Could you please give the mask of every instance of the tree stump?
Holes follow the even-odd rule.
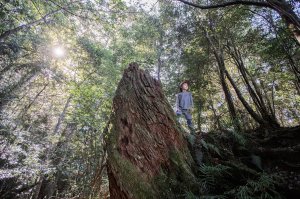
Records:
[[[105,138],[108,156],[107,165],[107,169],[109,180],[110,198],[116,199],[166,198],[184,198],[184,194],[195,190],[196,178],[193,173],[194,162],[188,148],[188,144],[178,123],[175,114],[163,93],[162,88],[159,82],[153,78],[146,72],[140,69],[136,63],[132,63],[125,71],[116,91],[113,101],[113,110],[110,124],[108,128],[108,132]]]

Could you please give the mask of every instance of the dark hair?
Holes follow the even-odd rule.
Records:
[[[188,84],[189,87],[189,81],[188,80],[184,80],[184,81],[180,83],[179,88],[180,92],[182,92],[182,86],[184,83]]]

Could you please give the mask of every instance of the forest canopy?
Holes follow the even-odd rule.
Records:
[[[221,131],[250,132],[255,129],[274,129],[299,126],[300,120],[300,4],[298,0],[266,0],[262,1],[250,0],[207,1],[177,0],[138,1],[130,0],[28,0],[0,0],[0,167],[0,198],[49,198],[53,196],[60,198],[104,198],[109,195],[107,174],[105,169],[107,156],[105,146],[104,133],[111,115],[113,97],[124,70],[129,63],[136,62],[161,83],[165,95],[175,112],[175,96],[179,91],[179,85],[184,79],[189,81],[189,91],[193,93],[194,102],[193,117],[196,130],[205,133]],[[182,125],[185,126],[185,121],[181,120]]]

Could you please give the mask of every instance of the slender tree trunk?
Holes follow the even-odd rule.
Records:
[[[239,119],[237,115],[236,111],[230,91],[226,82],[225,75],[224,64],[221,69],[219,63],[219,75],[220,79],[224,94],[225,94],[225,98],[227,103],[229,112],[230,112],[231,118],[234,124],[235,124],[236,130],[241,131],[241,128],[239,123]],[[222,65],[222,63],[220,64]]]
[[[162,64],[162,60],[161,56],[162,58],[163,44],[163,31],[161,26],[159,26],[160,30],[159,31],[159,39],[157,49],[158,49],[157,58],[157,78],[159,82],[160,80],[161,72]]]
[[[269,127],[275,127],[275,128],[279,127],[279,124],[276,119],[275,112],[267,95],[267,94],[263,95],[258,87],[257,83],[255,81],[251,76],[244,65],[243,59],[240,52],[236,46],[235,45],[232,38],[231,39],[230,46],[227,46],[228,51],[231,56],[236,64],[236,65],[242,76],[246,87],[255,105],[261,116],[261,117],[257,114],[255,112],[242,96],[239,90],[232,79],[227,70],[227,77],[231,79],[229,79],[241,101],[251,116],[261,125],[263,124],[264,126]],[[265,103],[264,97],[268,103],[268,107]],[[254,88],[254,90],[252,87],[250,83],[250,80],[252,84]],[[249,81],[248,77],[250,77]]]
[[[227,78],[228,78],[236,93],[239,99],[242,103],[248,112],[256,122],[257,122],[261,125],[264,125],[265,122],[264,121],[251,107],[244,98],[240,91],[237,87],[235,83],[231,77],[227,70],[225,71]]]
[[[270,100],[268,103],[269,98],[266,99],[268,104],[270,104],[270,110],[266,110],[268,111],[262,112],[262,114],[263,118],[267,121],[275,128],[281,127],[280,126],[277,120],[275,115],[275,111],[272,111],[271,108],[272,109],[271,105],[272,107]],[[263,82],[260,83],[265,96],[267,96],[267,88],[265,87]]]
[[[213,42],[213,40],[216,41],[218,40],[214,37],[211,37],[208,33],[205,28],[203,28],[207,40],[212,48],[214,56],[216,58],[219,71],[219,76],[221,84],[225,97],[225,98],[232,121],[237,131],[242,131],[238,116],[236,112],[236,111],[230,91],[226,82],[225,65],[223,52],[222,48]]]
[[[59,117],[56,125],[54,130],[54,134],[60,133],[59,132],[61,125],[61,124],[65,118],[66,112],[70,104],[72,97],[72,95],[70,95],[67,100],[63,110]]]
[[[227,46],[227,48],[235,63],[243,78],[243,80],[252,99],[257,108],[260,112],[264,112],[266,110],[264,102],[263,97],[256,83],[245,68],[243,60],[240,52],[235,45],[232,38],[230,43],[231,47],[229,46]],[[249,76],[251,80],[254,87],[254,90],[252,87],[248,78],[248,76]]]
[[[209,93],[210,98],[209,102],[210,104],[212,112],[213,110],[214,117],[216,121],[217,125],[216,128],[213,129],[220,129],[218,130],[222,129],[222,127],[220,121],[220,117],[217,115],[216,110],[214,107],[213,101],[211,96]]]
[[[57,190],[57,184],[61,174],[59,170],[60,169],[58,169],[53,176],[51,180],[50,180],[43,175],[45,174],[42,174],[40,183],[42,184],[37,195],[38,198],[52,198]],[[54,167],[59,168],[59,164],[63,161],[63,157],[59,154],[59,150],[63,150],[64,147],[66,147],[66,142],[68,141],[59,141],[58,143],[51,147],[51,149],[47,151],[47,159],[51,161],[51,163]],[[59,134],[61,129],[61,125],[65,118],[67,109],[70,105],[71,99],[72,99],[72,95],[70,95],[67,100],[63,109],[62,113],[59,115],[57,123],[54,129],[53,135],[58,134]],[[66,130],[61,133],[60,137],[65,137]],[[70,137],[72,132],[72,130],[71,133],[67,136]]]
[[[202,121],[201,120],[202,108],[203,106],[201,101],[199,99],[199,102],[197,102],[197,107],[196,105],[197,111],[197,122],[198,128],[201,132],[201,125]]]

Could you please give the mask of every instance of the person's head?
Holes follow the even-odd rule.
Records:
[[[180,90],[181,92],[186,91],[188,90],[189,86],[189,85],[188,81],[183,81],[180,85]]]

